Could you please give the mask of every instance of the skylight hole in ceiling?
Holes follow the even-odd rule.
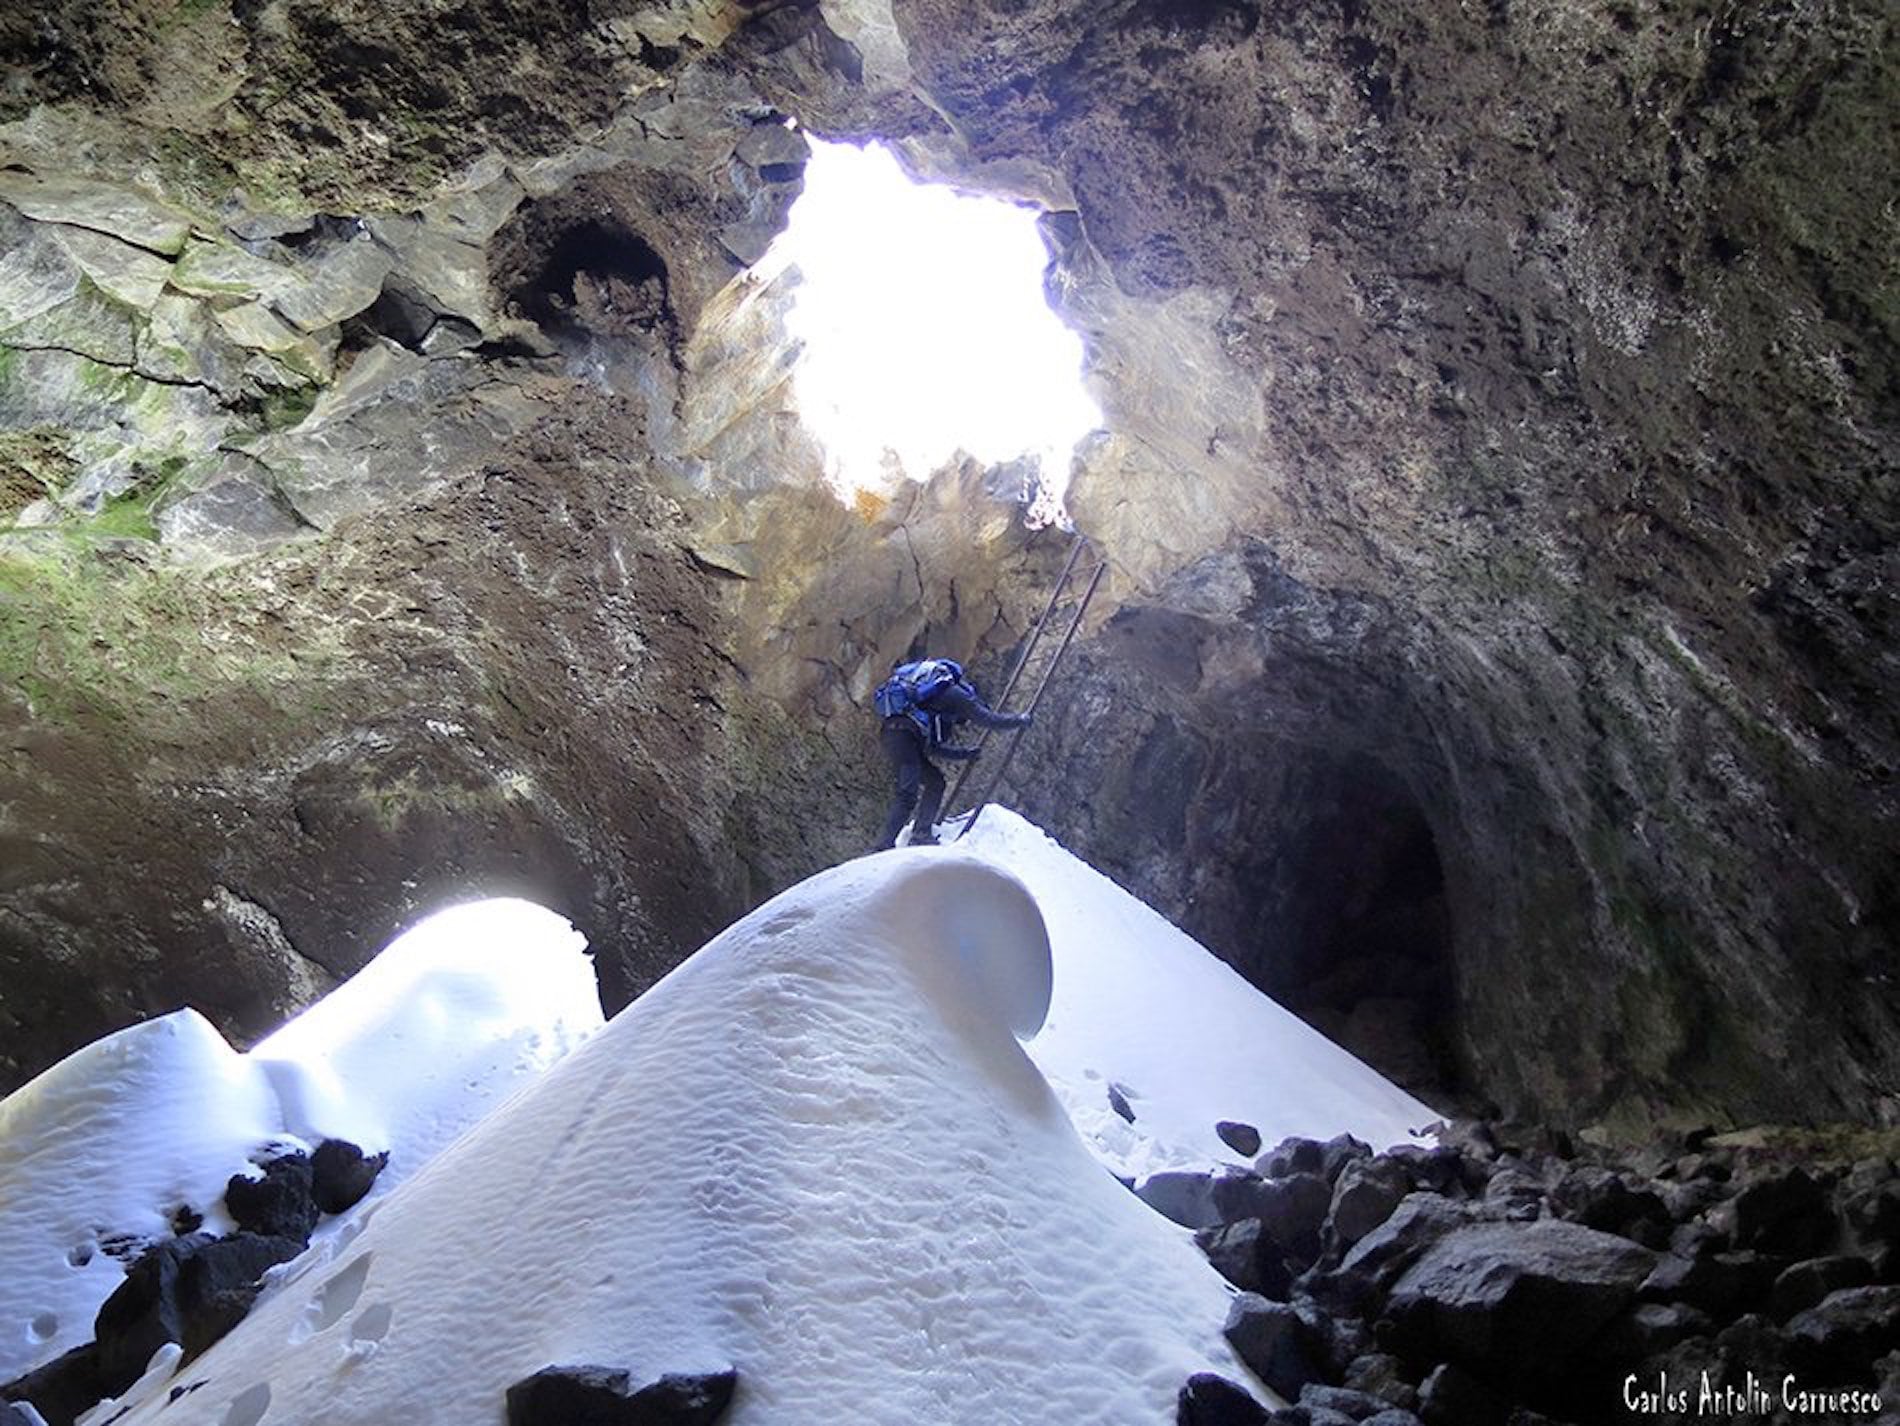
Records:
[[[964,452],[989,466],[1027,459],[1024,495],[1036,524],[1060,519],[1075,444],[1102,424],[1100,411],[1082,386],[1083,343],[1048,306],[1042,282],[1049,259],[1034,209],[912,181],[887,149],[812,140],[804,187],[767,262],[774,268],[796,264],[800,279],[786,325],[803,347],[792,373],[798,411],[826,453],[828,479],[847,503],[865,491],[887,494],[902,479],[924,480]]]

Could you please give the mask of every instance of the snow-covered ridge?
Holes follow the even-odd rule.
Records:
[[[605,1362],[644,1378],[738,1367],[731,1423],[824,1423],[848,1403],[855,1419],[876,1422],[1164,1421],[1191,1372],[1245,1376],[1220,1336],[1230,1292],[1187,1237],[1128,1193],[1092,1156],[1016,1036],[1035,1033],[1051,996],[1051,948],[1037,903],[1017,878],[970,854],[919,850],[863,859],[815,876],[734,925],[393,1195],[337,1261],[265,1303],[178,1379],[205,1385],[168,1407],[144,1406],[129,1421],[222,1423],[235,1402],[268,1400],[267,1422],[498,1422],[506,1387],[551,1363]],[[373,1312],[374,1342],[356,1325]]]
[[[1048,925],[1054,960],[1054,996],[1047,1023],[1028,1049],[1091,1146],[1115,1171],[1131,1178],[1167,1169],[1203,1169],[1236,1158],[1214,1131],[1220,1119],[1250,1123],[1269,1145],[1292,1135],[1324,1139],[1347,1132],[1380,1149],[1409,1141],[1441,1116],[1273,1001],[1166,919],[1013,812],[992,806],[957,848],[1011,871],[1029,887]],[[1129,1123],[1112,1109],[1106,1087],[1113,1082],[1126,1091],[1136,1119]]]
[[[641,1379],[738,1369],[730,1422],[827,1422],[846,1400],[865,1422],[1168,1421],[1183,1381],[1208,1370],[1253,1384],[1220,1332],[1232,1292],[1188,1236],[1115,1180],[1233,1160],[1214,1123],[1242,1119],[1274,1138],[1349,1132],[1378,1145],[1402,1141],[1434,1113],[1272,1003],[1188,937],[1018,817],[995,808],[963,843],[863,857],[793,888],[725,931],[597,1034],[591,971],[565,922],[523,904],[474,906],[430,927],[244,1057],[189,1011],[90,1046],[0,1109],[0,1263],[37,1265],[0,1288],[1,1332],[42,1312],[12,1288],[89,1282],[70,1342],[82,1340],[120,1265],[69,1266],[66,1251],[114,1214],[156,1237],[179,1201],[204,1208],[264,1138],[337,1136],[396,1153],[374,1199],[325,1229],[234,1331],[173,1378],[168,1360],[124,1400],[125,1420],[209,1425],[500,1422],[506,1388],[550,1364],[594,1363]],[[100,1189],[79,1216],[48,1212],[74,1177]],[[476,931],[508,928],[491,964],[469,953]],[[64,1345],[50,1336],[28,1344],[37,1362]],[[137,1181],[112,1182],[119,1163],[139,1166]]]
[[[377,1193],[388,1192],[525,1079],[533,1077],[602,1024],[595,981],[582,939],[562,918],[525,902],[500,899],[454,908],[399,938],[358,975],[245,1054],[236,1053],[210,1023],[190,1008],[128,1028],[76,1052],[0,1102],[0,1381],[6,1381],[92,1338],[92,1318],[141,1244],[170,1235],[179,1209],[200,1213],[215,1232],[231,1230],[219,1204],[227,1181],[270,1142],[348,1138],[371,1152],[395,1149]]]

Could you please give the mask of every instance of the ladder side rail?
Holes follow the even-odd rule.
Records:
[[[1085,536],[1078,531],[1072,540],[1066,561],[1042,613],[1033,625],[997,700],[993,706],[1000,710],[1005,709],[1068,584],[1082,550],[1089,543]],[[974,760],[964,762],[943,804],[944,814],[948,816],[952,813],[974,769]],[[991,729],[980,730],[975,746],[979,753],[989,740]]]
[[[1030,635],[1018,656],[994,706],[1000,709],[1005,708],[1066,588],[1083,548],[1089,543],[1086,537],[1077,532],[1072,542],[1067,558],[1043,611],[1033,626]]]
[[[1039,705],[1084,618],[1088,607],[1107,569],[1107,560],[1097,564],[1076,610],[1049,666],[1044,672],[1027,711],[1033,714]],[[1018,728],[1014,733],[1001,761],[990,779],[986,792],[976,805],[969,820],[959,834],[959,840],[976,825],[984,808],[995,798],[1026,729]]]

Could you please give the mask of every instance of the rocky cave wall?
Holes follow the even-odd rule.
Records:
[[[1091,337],[1103,379],[1139,375],[1143,395],[1110,407],[1117,429],[1077,488],[1076,518],[1115,552],[1166,664],[1150,725],[1188,743],[1202,770],[1179,824],[1093,839],[1100,814],[1052,815],[1094,851],[1147,867],[1143,888],[1232,947],[1258,938],[1247,911],[1197,913],[1199,868],[1231,861],[1217,835],[1249,800],[1303,814],[1276,786],[1275,758],[1373,759],[1409,789],[1444,866],[1461,1043],[1475,1082],[1506,1105],[1574,1115],[1887,1115],[1895,1113],[1893,589],[1893,352],[1891,19],[1864,5],[1395,7],[914,5],[901,10],[917,71],[976,155],[1040,156],[1069,175],[1089,242],[1064,305]],[[1116,339],[1135,303],[1207,315],[1217,347],[1177,339],[1145,354]],[[1277,747],[1258,779],[1233,773],[1248,741]],[[1158,850],[1205,835],[1203,858]]]
[[[797,191],[803,144],[780,120],[898,141],[914,168],[1050,208],[1051,298],[1083,333],[1109,428],[1084,451],[1071,509],[1113,564],[1108,594],[1010,789],[1018,804],[1312,1018],[1406,1079],[1564,1120],[1889,1118],[1900,1111],[1900,991],[1895,991],[1893,66],[1890,19],[1870,4],[1464,6],[1069,3],[598,4],[579,19],[514,5],[120,4],[14,19],[0,121],[0,488],[25,527],[0,538],[6,670],[0,1075],[9,1083],[114,1023],[189,999],[254,1033],[441,898],[515,888],[576,917],[621,999],[759,896],[861,845],[883,791],[862,708],[888,660],[925,643],[1001,668],[1062,554],[1058,532],[1031,533],[975,467],[847,509],[830,497],[788,395],[783,282],[748,276]]]

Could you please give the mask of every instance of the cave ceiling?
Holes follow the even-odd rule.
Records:
[[[867,845],[882,794],[865,700],[891,659],[927,646],[1000,671],[1035,614],[1069,536],[1025,522],[1008,475],[968,461],[850,505],[833,498],[789,382],[791,278],[755,272],[800,190],[806,133],[889,143],[916,175],[1042,208],[1051,303],[1081,336],[1105,427],[1079,449],[1068,510],[1111,567],[1073,667],[1006,791],[1014,803],[1363,1054],[1451,1097],[1566,1121],[1900,1118],[1895,659],[1895,66],[1889,9],[1869,2],[1489,4],[842,0],[813,4],[63,0],[0,17],[0,520],[0,1049],[0,1086],[109,1028],[190,1000],[243,1038],[322,991],[428,908],[488,890],[529,894],[576,920],[617,1005],[766,893]]]

